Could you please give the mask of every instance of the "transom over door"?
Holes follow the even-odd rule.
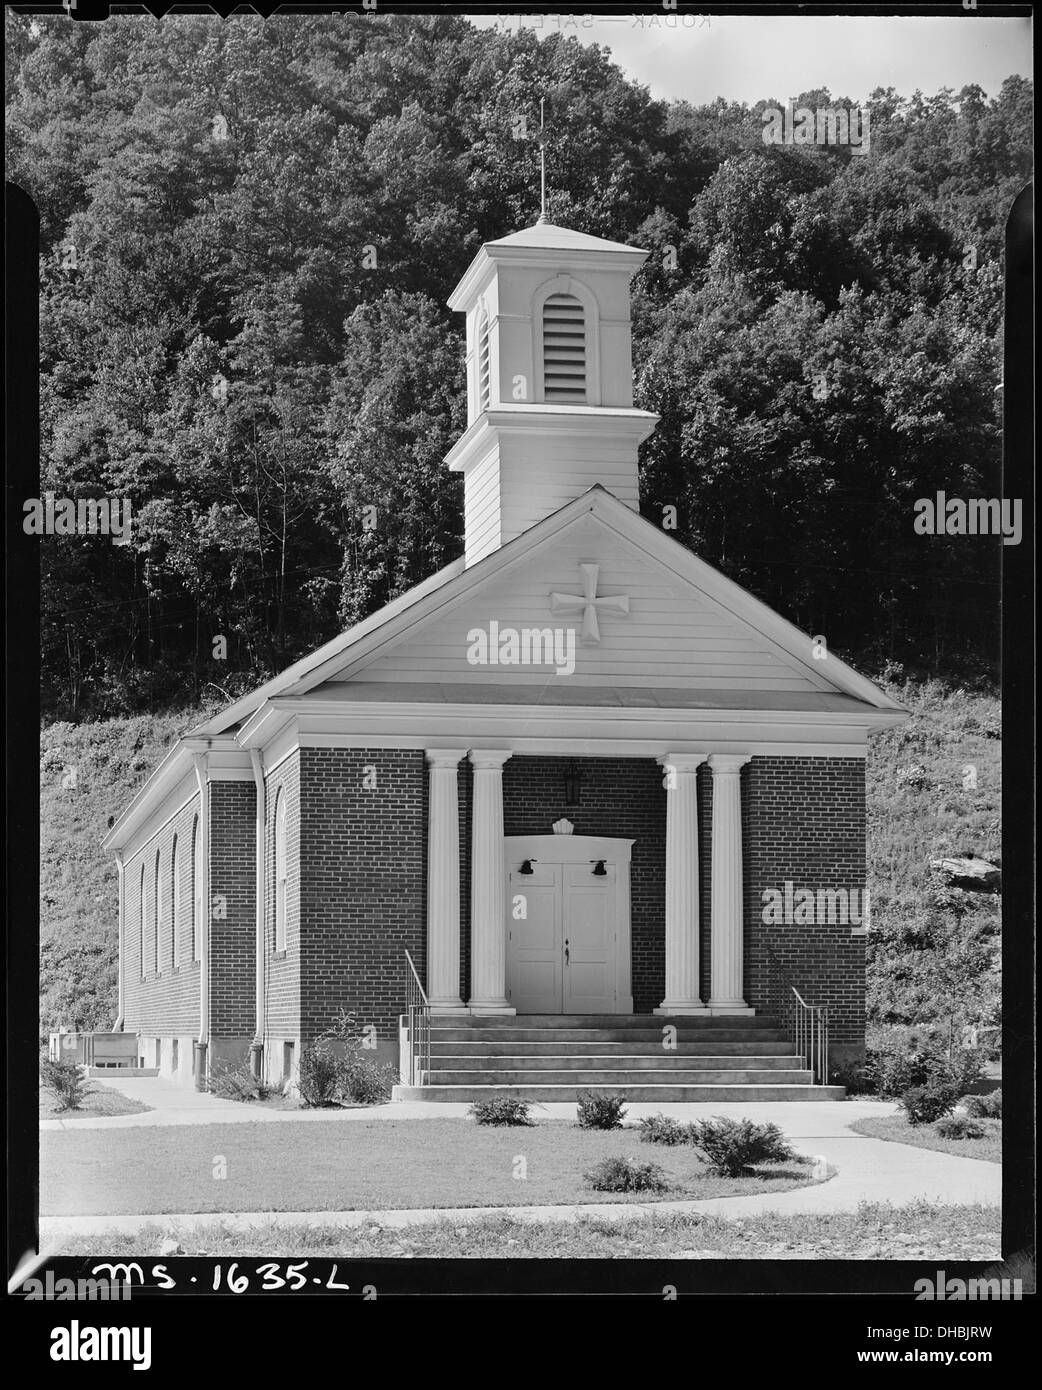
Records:
[[[629,983],[628,842],[624,842],[625,862],[618,864],[596,857],[596,849],[620,844],[584,836],[562,844],[567,837],[518,837],[507,845],[507,998],[519,1014],[606,1014],[632,1011]],[[530,845],[561,858],[559,862],[519,852]]]

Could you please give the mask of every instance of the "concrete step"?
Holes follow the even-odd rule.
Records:
[[[746,1068],[703,1068],[666,1071],[655,1068],[630,1070],[617,1068],[595,1069],[566,1067],[562,1069],[536,1072],[525,1069],[491,1072],[484,1069],[438,1070],[426,1074],[433,1086],[525,1086],[571,1085],[596,1089],[634,1085],[811,1085],[814,1077],[808,1069],[798,1068],[773,1070]]]
[[[615,1029],[603,1028],[595,1030],[571,1027],[502,1028],[485,1030],[452,1026],[440,1026],[431,1028],[431,1043],[474,1041],[493,1043],[498,1041],[519,1042],[642,1042],[662,1047],[663,1036],[662,1029]],[[678,1032],[677,1042],[709,1041],[715,1046],[718,1041],[740,1042],[759,1041],[785,1042],[788,1036],[785,1030],[778,1028],[751,1030],[731,1028],[712,1031],[711,1037],[699,1039]]]
[[[672,1025],[680,1031],[695,1031],[740,1028],[759,1029],[777,1027],[777,1021],[766,1015],[668,1015],[646,1014],[571,1015],[561,1014],[541,1015],[527,1014],[505,1015],[436,1015],[432,1016],[432,1028],[455,1027],[491,1029],[522,1027],[549,1028],[567,1028],[654,1029],[659,1032],[663,1026]]]
[[[712,1040],[694,1042],[678,1040],[675,1049],[663,1049],[661,1037],[655,1042],[645,1042],[638,1039],[615,1040],[587,1039],[580,1041],[544,1041],[541,1034],[539,1041],[493,1041],[465,1039],[443,1040],[436,1034],[431,1039],[431,1058],[444,1056],[473,1057],[521,1056],[530,1061],[539,1057],[568,1055],[580,1059],[595,1056],[687,1057],[718,1056],[790,1056],[792,1045],[790,1041],[773,1041],[769,1038],[735,1041],[714,1036]]]
[[[528,1055],[431,1055],[431,1071],[436,1077],[446,1070],[480,1070],[494,1076],[503,1071],[539,1072],[544,1071],[598,1071],[602,1070],[639,1071],[690,1071],[803,1070],[807,1066],[804,1059],[792,1054],[770,1056],[745,1055],[741,1056],[711,1055],[692,1057],[670,1053],[653,1055],[600,1054],[576,1056],[569,1054],[532,1056]]]
[[[803,1084],[616,1084],[596,1087],[598,1091],[615,1095],[634,1103],[717,1103],[727,1101],[750,1102],[829,1101],[843,1100],[846,1091],[840,1086],[815,1086]],[[392,1100],[414,1100],[438,1103],[469,1103],[505,1097],[539,1103],[575,1103],[578,1091],[588,1088],[573,1084],[473,1085],[394,1086]]]

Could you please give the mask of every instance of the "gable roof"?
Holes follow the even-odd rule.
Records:
[[[467,569],[460,559],[405,594],[191,731],[192,738],[211,738],[226,732],[274,696],[304,695],[348,665],[355,673],[419,625],[459,602],[504,569],[512,566],[589,512],[665,566],[703,591],[744,625],[752,628],[814,681],[874,708],[898,711],[902,708],[877,686],[829,651],[827,665],[812,661],[812,638],[598,485]]]

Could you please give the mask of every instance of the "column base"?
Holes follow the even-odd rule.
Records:
[[[467,1014],[469,1010],[459,999],[447,1002],[431,1001],[430,1008],[432,1015],[454,1015]]]
[[[665,1000],[662,1005],[658,1006],[652,1011],[654,1015],[704,1015],[710,1012],[709,1008],[700,1001],[682,1001],[674,1003]]]
[[[467,1007],[467,1012],[473,1015],[486,1016],[498,1015],[507,1016],[516,1016],[516,1009],[505,1002],[493,1001],[471,1001]]]
[[[755,1015],[756,1010],[741,1001],[730,1002],[726,1001],[717,1003],[710,999],[708,1010],[711,1015],[733,1015],[750,1016]]]

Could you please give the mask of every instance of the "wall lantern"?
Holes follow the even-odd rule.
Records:
[[[578,805],[580,800],[582,776],[576,764],[573,762],[568,765],[565,775],[565,801],[567,805]]]
[[[606,876],[607,873],[604,860],[597,860],[592,872],[594,876]]]
[[[530,875],[534,873],[532,865],[533,861],[530,859],[526,859],[522,864],[518,872],[524,875]]]

